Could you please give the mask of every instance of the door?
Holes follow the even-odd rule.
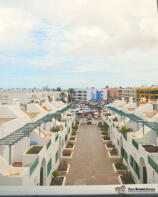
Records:
[[[143,167],[143,184],[146,184],[147,182],[147,174],[146,167]]]
[[[41,167],[40,172],[40,185],[43,185],[43,167]]]

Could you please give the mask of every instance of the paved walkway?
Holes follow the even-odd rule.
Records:
[[[70,165],[70,169],[66,180],[66,185],[96,185],[119,184],[118,181],[118,176],[114,171],[112,167],[112,163],[109,158],[100,134],[97,128],[97,125],[81,125],[80,127],[74,152]]]

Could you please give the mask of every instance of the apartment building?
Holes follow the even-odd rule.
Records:
[[[116,99],[121,100],[122,98],[123,96],[124,98],[124,89],[122,88],[105,88],[107,92],[107,97],[110,101],[111,99],[115,100]]]
[[[74,94],[73,92],[74,98],[74,100],[77,101],[95,100],[107,100],[107,91],[104,89],[88,88],[84,88],[86,89],[74,89]]]
[[[20,103],[27,103],[36,99],[41,99],[47,97],[52,97],[52,99],[56,100],[58,99],[61,92],[59,91],[55,91],[48,89],[50,90],[36,89],[24,89],[26,88],[21,89],[17,88],[18,89],[2,90],[0,92],[0,103],[3,104],[14,104],[14,99],[18,99]]]
[[[122,158],[124,163],[127,167],[127,168],[132,174],[133,179],[136,184],[145,184],[158,183],[158,138],[157,140],[158,132],[157,134],[158,128],[158,112],[153,109],[153,105],[150,103],[142,104],[139,106],[131,100],[128,104],[123,100],[121,101],[117,100],[108,106],[107,107],[107,113],[102,116],[103,120],[109,125],[110,131],[109,130],[110,135],[110,139],[117,150],[119,154],[120,158]],[[122,128],[124,128],[124,132],[122,132]]]
[[[75,118],[75,114],[68,105],[63,103],[59,101],[58,102],[52,101],[54,102],[47,102],[43,103],[43,107],[38,105],[37,103],[33,103],[27,104],[27,111],[21,111],[20,106],[10,105],[1,105],[0,108],[0,185],[21,186],[28,186],[49,185],[51,181],[52,177],[52,172],[57,169],[59,164],[59,160],[63,157],[62,153],[71,134],[73,123]],[[57,127],[61,129],[57,132],[52,132],[52,128],[56,128]]]
[[[75,92],[73,88],[70,88],[68,91],[68,100],[69,102],[73,102],[75,97],[75,95],[74,97]]]
[[[132,87],[128,87],[124,89],[124,97],[125,101],[129,102],[131,96],[132,99],[133,97],[133,101],[137,100],[136,99],[136,89]]]
[[[139,101],[142,99],[140,98],[145,98],[147,102],[148,100],[153,101],[157,101],[158,97],[158,85],[153,85],[150,87],[146,87],[136,88],[136,100]]]
[[[77,101],[83,101],[88,100],[88,93],[87,89],[74,89],[74,100]]]

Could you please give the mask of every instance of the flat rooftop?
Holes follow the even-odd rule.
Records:
[[[144,112],[145,115],[149,118],[151,118],[157,114],[157,111],[152,111],[154,112]]]
[[[7,122],[12,120],[16,118],[0,118],[0,125]]]
[[[40,112],[25,112],[31,119],[35,118],[39,113]]]

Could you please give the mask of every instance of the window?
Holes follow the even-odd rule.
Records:
[[[55,162],[59,161],[58,160],[59,154],[58,153],[58,149],[55,156]]]

